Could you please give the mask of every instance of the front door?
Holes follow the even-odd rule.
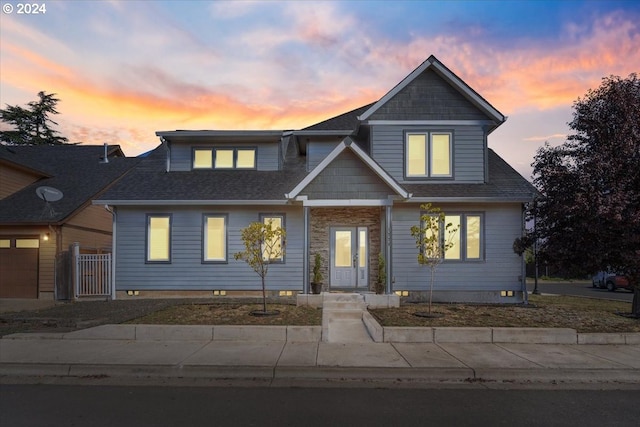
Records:
[[[331,280],[330,284],[332,288],[347,288],[360,289],[364,290],[368,289],[368,233],[366,227],[333,227],[331,230],[331,270],[330,272]]]

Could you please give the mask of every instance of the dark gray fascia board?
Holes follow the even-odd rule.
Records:
[[[347,136],[353,134],[355,130],[300,130],[298,131],[293,131],[292,134],[298,136]]]
[[[280,200],[132,200],[102,200],[99,199],[91,201],[93,205],[129,206],[203,206],[226,205],[285,205],[289,204],[289,201],[284,199]]]

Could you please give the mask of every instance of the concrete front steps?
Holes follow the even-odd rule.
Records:
[[[363,321],[363,316],[366,311],[367,305],[362,295],[353,293],[322,293],[322,341],[336,343],[371,343],[372,339]]]

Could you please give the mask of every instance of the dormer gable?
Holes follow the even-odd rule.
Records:
[[[496,109],[432,55],[397,85],[359,116],[359,120],[365,122],[388,121],[453,120],[466,120],[487,121],[496,127],[505,121],[505,117]]]

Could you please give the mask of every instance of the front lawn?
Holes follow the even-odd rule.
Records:
[[[627,318],[616,313],[630,313],[631,303],[624,302],[567,296],[539,295],[530,295],[528,306],[455,304],[434,304],[431,311],[445,314],[440,318],[426,318],[414,316],[413,312],[427,312],[427,304],[403,304],[400,308],[382,309],[369,310],[382,326],[428,326],[451,327],[527,327],[572,328],[580,332],[640,332],[640,320]]]

